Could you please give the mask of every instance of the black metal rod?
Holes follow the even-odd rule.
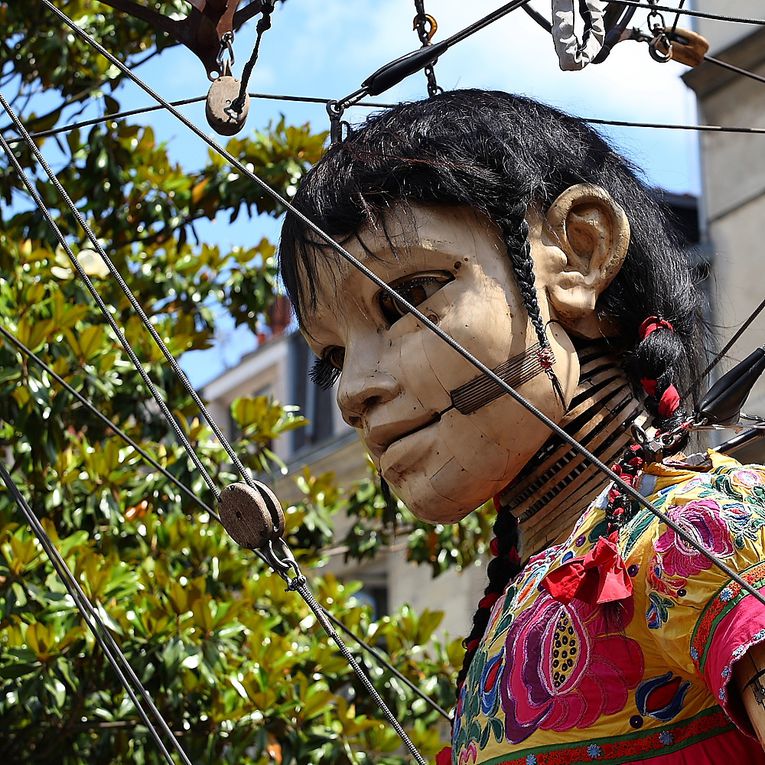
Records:
[[[175,750],[185,765],[192,765],[188,757],[132,668],[101,619],[42,525],[2,462],[0,460],[0,476],[27,522],[46,553],[90,630],[93,634],[129,696],[166,761],[171,765],[175,765],[172,756],[165,745],[154,724],[137,698],[136,690],[152,713],[165,735],[169,737]]]
[[[120,61],[48,0],[39,0],[78,36],[89,44],[131,79],[149,95],[167,108],[178,120],[266,193],[282,205],[340,256],[401,305],[419,321],[477,369],[493,380],[515,401],[536,417],[610,479],[624,492],[659,519],[690,546],[702,554],[715,566],[765,606],[765,596],[697,541],[664,513],[656,507],[543,412],[511,387],[475,356],[464,348],[413,305],[398,294],[394,289],[334,240],[322,229],[225,149],[179,112]]]

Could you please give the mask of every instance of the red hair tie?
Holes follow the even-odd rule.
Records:
[[[650,316],[641,323],[639,330],[639,336],[642,341],[653,332],[659,329],[666,329],[674,332],[674,327],[669,321],[662,319],[657,316]]]

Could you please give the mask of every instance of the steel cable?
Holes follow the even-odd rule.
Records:
[[[336,631],[327,616],[323,607],[318,603],[303,576],[303,580],[290,587],[300,595],[311,610],[325,631],[336,644],[340,652],[361,682],[368,694],[372,697],[390,725],[396,732],[415,760],[420,765],[427,765],[408,735],[386,704],[370,680],[355,659],[342,639]]]
[[[54,220],[34,186],[3,137],[0,134],[0,146],[6,153],[27,190],[64,250],[78,275],[83,282],[144,382],[168,423],[192,460],[216,498],[219,494],[217,487],[184,434],[180,426],[173,417],[159,392],[141,364],[127,339],[117,324],[97,290],[79,262],[63,234]],[[4,97],[0,93],[0,104],[15,121],[16,116],[10,109]],[[37,155],[38,149],[30,139],[29,144]]]
[[[24,344],[0,325],[0,334],[20,351],[44,370],[104,424],[111,429],[130,446],[136,450],[138,454],[198,505],[220,524],[220,516],[179,480],[165,469],[118,426],[111,421]],[[378,651],[367,643],[324,608],[325,615],[341,630],[378,661],[413,692],[451,723],[451,717],[445,710],[407,678]]]
[[[477,369],[495,382],[511,397],[594,465],[626,494],[659,519],[689,545],[706,557],[709,561],[764,606],[765,596],[747,582],[736,572],[692,537],[681,527],[649,501],[533,404],[517,392],[475,356],[464,348],[383,280],[350,253],[258,176],[176,109],[91,36],[48,0],[39,0],[61,21],[79,37],[90,45],[125,74],[152,98],[161,104],[187,128],[201,139],[235,168],[291,213],[339,255],[402,306],[422,324],[448,344],[451,348]]]
[[[103,260],[112,276],[169,364],[172,370],[229,457],[240,475],[249,486],[256,488],[257,484],[241,462],[225,436],[209,413],[206,407],[178,363],[161,338],[130,289],[79,211],[18,118],[0,93],[0,103],[13,121],[15,127],[28,146],[98,254]],[[205,480],[216,499],[220,494],[214,481],[202,464],[194,450],[159,395],[154,396],[179,439]],[[75,256],[68,250],[69,257],[81,278],[87,277]],[[134,353],[131,358],[139,372],[144,372]],[[104,306],[102,310],[108,318],[111,318]],[[131,347],[125,337],[126,350]],[[114,324],[115,330],[122,336]],[[104,305],[101,300],[99,306]],[[149,379],[147,374],[144,379]]]
[[[582,121],[592,124],[608,126],[707,132],[754,134],[765,134],[765,128],[732,126],[660,123],[587,117],[579,117]],[[80,128],[92,126],[148,113],[165,110],[162,104],[107,114],[102,116],[71,123],[47,130],[29,133],[30,137],[35,140],[67,133]],[[247,93],[251,99],[259,99],[285,101],[321,105],[331,103],[333,99],[317,97],[256,93]],[[765,82],[765,78],[707,55],[706,60],[756,80]],[[371,109],[382,109],[393,108],[393,104],[362,100],[347,108],[361,107]],[[172,106],[184,106],[205,101],[205,96],[167,102]],[[10,146],[23,142],[23,138],[5,137]]]
[[[218,514],[208,505],[158,462],[125,432],[75,389],[23,343],[0,325],[0,334],[23,354],[33,361],[61,385],[69,394],[73,396],[106,426],[131,447],[146,461],[189,498],[195,502],[215,519],[220,522]]]
[[[688,9],[668,6],[650,4],[636,0],[609,0],[614,4],[646,9],[647,10],[660,11],[699,18],[720,21],[752,25],[765,26],[765,19],[761,19],[744,17],[734,17]]]
[[[166,736],[170,738],[173,747],[185,765],[193,765],[124,655],[57,549],[34,512],[31,508],[1,461],[0,462],[0,476],[48,557],[90,630],[93,634],[129,696],[166,761],[171,765],[175,765],[173,758],[152,721],[136,696],[137,691]]]

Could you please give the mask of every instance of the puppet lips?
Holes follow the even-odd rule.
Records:
[[[429,415],[426,419],[394,422],[376,426],[367,431],[364,438],[366,445],[376,457],[380,458],[390,445],[422,430],[441,420],[440,413],[433,415]]]

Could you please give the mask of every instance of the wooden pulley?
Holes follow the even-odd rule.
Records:
[[[256,489],[238,481],[224,488],[219,499],[219,512],[222,524],[228,533],[240,546],[251,549],[258,549],[263,547],[270,541],[283,535],[285,527],[284,515],[280,504],[275,496],[261,483]]]
[[[212,83],[206,99],[206,117],[209,124],[218,134],[228,136],[236,134],[243,128],[249,111],[250,101],[249,95],[245,94],[244,100],[240,110],[235,108],[234,104],[239,97],[241,82],[226,72]]]
[[[690,67],[696,67],[702,63],[709,48],[709,43],[704,37],[693,31],[679,28],[676,28],[670,37],[671,43],[671,59]]]

